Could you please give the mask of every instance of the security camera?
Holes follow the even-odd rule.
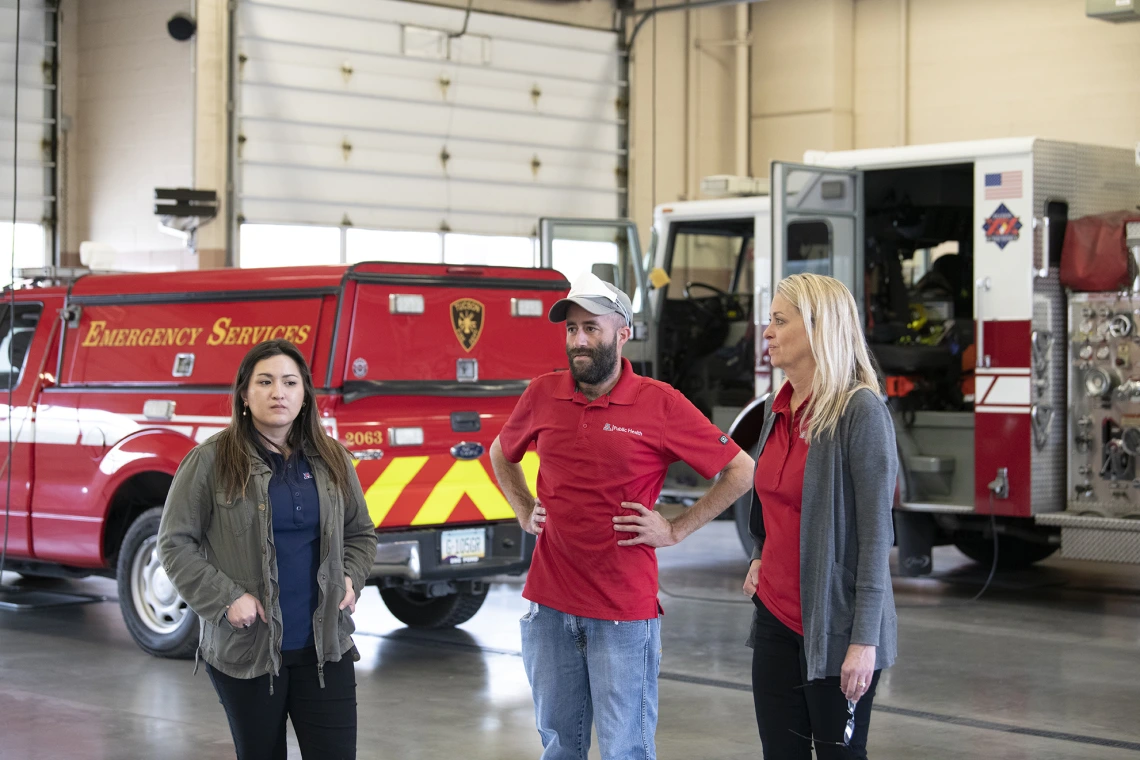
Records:
[[[190,40],[196,32],[196,20],[188,14],[180,12],[173,15],[167,22],[167,30],[171,37],[177,41],[182,42]]]

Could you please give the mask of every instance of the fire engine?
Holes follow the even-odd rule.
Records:
[[[12,423],[14,445],[3,443],[11,493],[8,503],[7,567],[24,575],[67,577],[101,574],[117,577],[120,607],[129,632],[143,649],[158,656],[190,656],[198,644],[197,619],[175,592],[156,556],[156,537],[161,511],[175,470],[188,451],[228,425],[230,387],[242,356],[261,339],[284,338],[296,344],[311,366],[325,429],[351,451],[380,542],[370,580],[394,616],[410,626],[454,626],[472,617],[486,598],[488,577],[525,572],[534,548],[490,474],[488,448],[531,378],[566,366],[561,329],[546,319],[547,309],[569,286],[556,270],[366,263],[357,265],[143,274],[26,273],[30,278],[4,296],[0,329],[4,342],[1,384],[13,387],[10,405],[0,407]],[[534,492],[538,458],[530,452],[521,463]]]
[[[1135,284],[1113,293],[1073,292],[1062,286],[1059,274],[1068,220],[1135,207],[1140,200],[1140,169],[1133,151],[1027,138],[806,154],[803,164],[773,162],[768,195],[671,203],[655,208],[651,242],[642,261],[633,224],[621,221],[546,219],[541,224],[543,261],[551,262],[561,240],[617,240],[617,256],[594,267],[636,294],[637,324],[626,353],[641,371],[675,385],[746,450],[757,444],[765,395],[782,379],[768,365],[762,334],[776,282],[790,274],[815,271],[844,281],[863,308],[867,340],[883,373],[896,428],[900,469],[895,517],[901,572],[914,575],[931,572],[931,546],[951,543],[980,563],[1024,567],[1056,552],[1070,558],[1140,562],[1140,383],[1140,299]],[[691,501],[708,487],[694,472],[674,467],[662,495]],[[1140,224],[1133,222],[1121,234],[1121,256],[1140,256]],[[735,505],[735,520],[747,551],[747,501]]]

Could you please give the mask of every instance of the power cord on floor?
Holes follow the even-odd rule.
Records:
[[[749,599],[708,598],[694,595],[677,593],[670,590],[663,584],[659,581],[658,585],[660,593],[668,597],[675,599],[702,602],[737,605],[744,604],[751,606],[754,603]]]
[[[993,541],[993,556],[989,573],[987,578],[980,590],[971,599],[929,604],[896,604],[896,609],[919,608],[941,608],[965,606],[979,600],[988,589],[995,575],[999,560],[999,544],[994,505],[994,493],[992,488],[989,492],[989,512],[991,527],[991,533]]]

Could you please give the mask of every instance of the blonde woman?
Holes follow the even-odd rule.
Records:
[[[771,305],[770,324],[764,334],[773,366],[782,370],[788,379],[770,401],[759,441],[750,523],[755,546],[743,590],[757,605],[748,645],[753,647],[753,693],[759,731],[766,760],[811,759],[813,743],[818,759],[865,758],[871,707],[881,670],[894,664],[898,631],[887,558],[893,543],[891,512],[897,468],[893,427],[868,350],[854,298],[839,280],[814,274],[798,274],[781,281]]]

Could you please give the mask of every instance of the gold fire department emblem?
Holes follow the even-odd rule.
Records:
[[[484,325],[484,304],[476,300],[468,298],[462,298],[451,303],[451,316],[452,326],[458,340],[465,351],[470,352],[478,341]]]

